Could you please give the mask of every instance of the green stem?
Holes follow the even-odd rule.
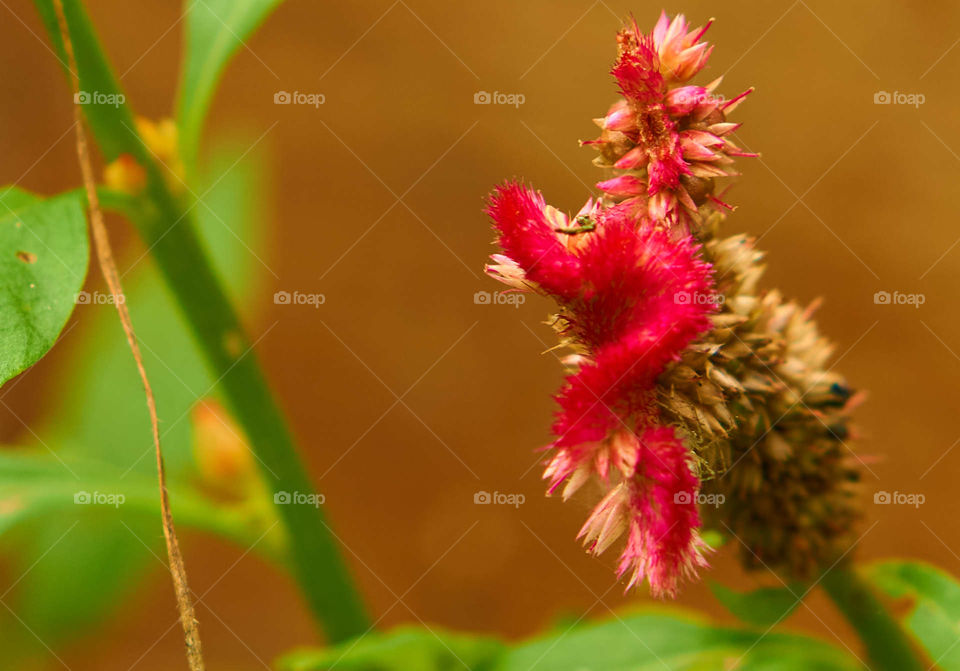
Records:
[[[927,665],[923,663],[901,627],[885,608],[869,586],[855,571],[848,567],[838,567],[828,572],[822,579],[821,584],[828,595],[857,632],[866,648],[871,667],[875,671],[927,671]]]
[[[312,493],[314,488],[238,318],[196,234],[187,204],[173,195],[166,185],[165,174],[135,131],[133,111],[122,100],[116,105],[86,105],[84,112],[106,160],[114,160],[120,153],[128,153],[147,170],[146,194],[128,211],[185,317],[228,404],[247,435],[271,493]],[[340,641],[366,632],[370,624],[364,607],[323,512],[311,505],[288,504],[275,506],[288,535],[293,573],[312,613],[322,624],[330,641]],[[80,0],[63,1],[70,37],[76,48],[81,90],[110,94],[121,92]],[[63,44],[58,32],[51,0],[34,0],[55,48],[63,57]]]

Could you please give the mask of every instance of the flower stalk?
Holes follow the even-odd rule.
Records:
[[[857,632],[864,644],[869,658],[871,668],[877,671],[928,671],[928,666],[921,661],[919,655],[901,627],[891,616],[866,582],[851,567],[839,566],[824,575],[820,583],[827,594]]]

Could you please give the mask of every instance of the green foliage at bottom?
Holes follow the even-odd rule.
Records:
[[[740,671],[854,671],[862,668],[855,658],[827,643],[805,636],[716,626],[697,618],[673,613],[645,612],[616,618],[610,621],[571,628],[515,645],[507,645],[489,638],[409,627],[400,628],[385,634],[373,633],[333,648],[301,650],[290,653],[277,663],[279,671],[444,671],[458,669],[481,671],[637,671],[669,669],[673,671],[716,671],[722,669],[736,669]]]
[[[435,671],[467,668],[476,671],[493,671],[495,664],[507,650],[503,643],[491,638],[452,633],[442,630],[411,627],[402,627],[387,633],[372,632],[333,648],[301,650],[290,654],[278,663],[280,671],[317,671],[335,668],[344,671]]]

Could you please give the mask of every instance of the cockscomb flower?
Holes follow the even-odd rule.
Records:
[[[736,175],[731,168],[734,156],[756,156],[739,149],[729,137],[740,125],[726,121],[728,116],[752,89],[728,101],[714,93],[720,78],[705,86],[686,85],[705,65],[713,48],[700,41],[710,24],[690,31],[682,14],[671,21],[663,14],[650,35],[642,33],[634,22],[618,34],[619,55],[612,72],[623,98],[612,106],[604,118],[595,120],[602,130],[600,138],[584,143],[595,146],[600,152],[597,163],[616,172],[616,176],[596,184],[611,202],[630,201],[655,219],[677,224],[687,230],[701,219],[699,207],[706,203],[729,208],[715,193],[714,178]]]
[[[702,88],[688,83],[705,65],[712,49],[700,40],[708,27],[690,30],[684,18],[662,15],[654,31],[644,35],[633,22],[618,34],[618,58],[613,71],[623,97],[599,123],[604,132],[592,145],[601,153],[594,162],[616,174],[598,185],[602,193],[572,218],[547,205],[540,194],[513,182],[495,190],[489,208],[501,249],[486,272],[517,291],[536,291],[557,301],[560,311],[551,322],[570,354],[563,360],[570,370],[556,398],[559,406],[544,474],[550,492],[561,491],[564,500],[594,483],[602,494],[578,535],[589,551],[599,555],[620,542],[618,573],[631,587],[646,579],[655,595],[674,595],[681,580],[706,565],[698,532],[701,522],[738,538],[746,568],[768,567],[794,580],[807,580],[848,555],[860,517],[858,460],[846,442],[854,435],[849,414],[862,399],[828,363],[832,347],[813,322],[814,305],[804,308],[760,287],[764,257],[747,235],[719,236],[729,208],[714,194],[716,177],[729,176],[733,156],[745,155],[728,138],[738,126],[725,118],[748,92],[726,102],[714,93],[719,79]],[[720,505],[697,509],[701,490]]]
[[[565,499],[591,479],[608,491],[579,533],[590,551],[600,554],[626,533],[626,543],[617,572],[629,576],[629,587],[647,578],[655,595],[675,594],[679,580],[704,565],[696,499],[700,483],[691,468],[693,455],[670,427],[661,426],[656,400],[656,379],[695,337],[709,329],[714,301],[700,299],[712,295],[711,269],[690,237],[679,238],[626,205],[599,207],[591,202],[572,220],[546,204],[541,195],[515,182],[497,188],[488,207],[503,253],[487,271],[517,289],[535,290],[555,298],[561,309],[558,317],[562,334],[575,353],[575,366],[557,396],[560,409],[553,428],[556,436],[545,472],[551,493],[565,483]]]

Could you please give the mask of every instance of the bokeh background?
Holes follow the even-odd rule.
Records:
[[[616,29],[629,13],[651,28],[661,5],[613,0],[453,3],[436,0],[369,0],[332,4],[288,0],[239,52],[215,101],[206,131],[243,137],[262,172],[266,244],[255,243],[260,289],[242,297],[244,318],[297,435],[370,608],[383,626],[420,621],[514,637],[529,635],[561,618],[601,618],[647,597],[623,594],[612,578],[613,557],[589,559],[574,539],[587,511],[585,505],[544,498],[536,448],[546,442],[559,374],[544,300],[532,297],[519,307],[475,304],[474,293],[499,288],[481,272],[493,238],[482,209],[485,194],[502,179],[523,176],[560,209],[578,210],[600,176],[576,141],[590,139],[616,91],[609,75]],[[836,344],[838,367],[871,397],[859,413],[867,514],[857,554],[862,559],[910,555],[960,573],[957,424],[960,324],[956,307],[960,253],[957,211],[960,6],[953,2],[689,2],[665,6],[699,24],[715,15],[708,37],[717,47],[700,83],[723,74],[725,96],[755,85],[757,91],[735,112],[740,142],[763,157],[739,162],[743,175],[728,196],[739,208],[728,220],[728,232],[749,231],[768,252],[767,284],[804,303],[825,296],[818,320]],[[67,87],[30,2],[7,0],[1,9],[0,180],[49,194],[78,184]],[[290,646],[317,640],[290,581],[250,551],[196,534],[185,534],[186,559],[195,591],[207,593],[199,610],[210,667],[257,670]],[[134,108],[152,119],[171,115],[180,54],[183,6],[176,2],[95,0],[86,3]],[[182,648],[168,576],[159,564],[100,632],[49,656],[43,669],[166,669],[181,666]],[[46,416],[75,336],[68,334],[49,357],[23,376],[0,404],[0,439],[15,444]],[[815,592],[784,624],[857,649],[854,637]],[[732,545],[719,551],[706,578],[744,587],[777,582],[740,572]],[[730,622],[703,582],[690,586],[677,601]],[[145,251],[119,219],[112,230],[126,268]],[[323,293],[321,308],[274,304],[274,291]],[[924,494],[921,507],[873,504],[874,491]],[[473,504],[480,490],[525,495],[521,507]],[[324,94],[322,106],[273,104],[277,91]],[[523,94],[522,106],[473,104],[477,91]],[[875,304],[877,291],[924,295],[923,306]],[[880,91],[923,95],[922,105],[874,104]]]

